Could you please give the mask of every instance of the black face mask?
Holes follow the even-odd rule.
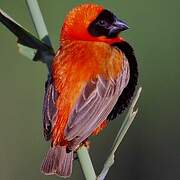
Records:
[[[112,38],[117,37],[120,32],[128,29],[128,25],[123,21],[118,19],[114,14],[107,10],[103,10],[95,20],[89,25],[88,30],[91,35],[94,36],[98,37],[99,36],[105,36],[109,38]]]

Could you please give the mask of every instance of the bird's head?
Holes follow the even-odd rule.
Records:
[[[117,42],[119,42],[123,40],[119,35],[120,32],[125,30],[128,29],[128,25],[123,21],[117,18],[114,14],[107,10],[102,7],[102,6],[94,4],[83,4],[79,6],[70,11],[69,13],[65,19],[61,33],[61,41],[68,40],[77,40],[90,41],[105,42],[111,44]]]

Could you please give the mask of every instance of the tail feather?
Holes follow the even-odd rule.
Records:
[[[71,176],[72,171],[73,159],[73,152],[66,153],[66,146],[58,146],[56,147],[51,147],[48,152],[42,164],[41,169],[42,173],[44,173],[46,175],[50,175],[55,174],[62,177],[67,177]]]

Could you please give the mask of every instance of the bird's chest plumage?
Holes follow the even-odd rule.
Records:
[[[52,74],[55,88],[59,95],[56,102],[57,109],[62,113],[59,113],[61,117],[58,117],[54,129],[54,136],[60,136],[63,132],[68,120],[68,117],[72,109],[84,87],[90,80],[95,79],[100,75],[104,77],[106,80],[112,79],[116,79],[122,71],[123,63],[124,56],[122,52],[112,47],[108,44],[100,42],[71,41],[67,41],[62,44],[62,46],[55,57],[52,66]]]

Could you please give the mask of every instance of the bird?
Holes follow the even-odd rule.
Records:
[[[126,22],[119,19],[110,11],[100,5],[94,4],[81,4],[71,10],[65,18],[60,35],[60,47],[57,51],[51,66],[51,73],[46,83],[43,110],[43,119],[44,135],[45,139],[51,141],[51,146],[41,166],[41,170],[44,174],[49,175],[55,174],[62,177],[69,177],[72,172],[74,154],[81,145],[86,143],[89,136],[98,134],[107,126],[109,122],[117,117],[128,105],[133,95],[137,81],[138,76],[137,63],[133,49],[119,34],[129,28]]]
[[[53,58],[50,64],[48,78],[45,84],[45,91],[43,105],[43,132],[45,140],[50,142],[50,147],[41,165],[41,171],[46,175],[57,175],[65,178],[71,176],[72,172],[73,162],[75,158],[75,154],[79,147],[83,145],[88,146],[88,138],[99,134],[113,120],[125,110],[131,102],[138,80],[138,64],[132,46],[121,37],[121,32],[129,29],[128,25],[125,21],[121,20],[109,10],[98,4],[86,3],[74,7],[66,16],[62,27],[60,31],[60,46],[54,55],[53,49],[31,35],[18,24],[10,18],[0,9],[0,22],[18,37],[18,43],[22,44],[37,50],[34,60],[43,59],[45,54],[49,54],[49,56]]]

